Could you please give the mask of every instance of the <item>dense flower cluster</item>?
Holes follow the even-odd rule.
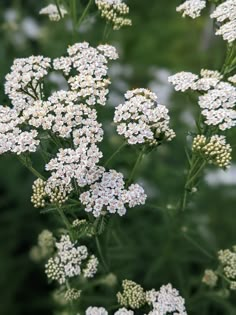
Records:
[[[199,17],[201,12],[206,6],[206,0],[188,0],[184,2],[176,8],[177,12],[181,12],[183,17],[188,16],[194,19],[194,18]]]
[[[11,152],[15,153],[19,155],[25,152],[35,152],[39,144],[39,140],[37,139],[38,133],[36,130],[22,130],[23,128],[21,127],[24,122],[24,120],[19,116],[17,111],[8,107],[0,106],[0,155],[4,153]]]
[[[45,266],[45,270],[47,275],[49,279],[58,281],[61,284],[65,283],[66,279],[77,276],[84,273],[84,264],[86,271],[86,266],[85,261],[89,258],[88,251],[86,246],[76,246],[76,244],[71,242],[69,235],[63,235],[60,240],[60,241],[56,243],[57,252],[55,256],[50,258]],[[94,269],[92,277],[98,271]]]
[[[98,266],[99,262],[97,258],[93,255],[91,255],[88,261],[86,266],[83,271],[85,279],[86,278],[93,278],[97,271]]]
[[[108,315],[108,313],[106,309],[102,307],[94,307],[91,306],[86,310],[85,314],[88,315]],[[129,310],[125,308],[120,308],[113,314],[116,315],[132,315],[135,313],[131,310]]]
[[[146,295],[146,299],[149,304],[152,305],[153,309],[149,314],[150,315],[156,315],[154,314],[162,315],[166,315],[170,313],[174,313],[176,315],[187,315],[185,307],[185,303],[184,299],[180,296],[178,290],[174,289],[171,284],[167,284],[162,286],[159,291],[152,290],[147,292]]]
[[[72,137],[74,145],[76,146],[83,142],[84,143],[93,143],[101,141],[103,137],[103,131],[100,124],[97,121],[97,114],[95,110],[80,102],[77,92],[69,91],[60,90],[62,91],[55,92],[49,97],[47,101],[43,101],[39,100],[34,102],[34,104],[23,112],[24,117],[30,125],[37,128],[41,127],[45,130],[49,130],[63,138],[68,138]]]
[[[108,60],[114,60],[118,58],[118,55],[115,48],[109,45],[100,45],[96,48],[91,47],[87,42],[82,43],[77,43],[67,49],[68,56],[54,59],[53,66],[55,70],[62,70],[64,74],[68,77],[67,81],[71,90],[76,92],[79,97],[88,105],[93,105],[98,104],[105,105],[106,101],[106,96],[108,93],[108,86],[110,82],[107,76],[108,67],[107,66]],[[72,74],[76,71],[76,75]]]
[[[14,108],[18,112],[32,105],[35,100],[41,98],[42,94],[42,82],[43,78],[47,75],[49,70],[51,67],[51,59],[40,56],[29,56],[31,57],[15,59],[13,64],[11,68],[11,72],[6,75],[5,92],[9,97]]]
[[[83,187],[86,185],[89,185],[95,182],[100,177],[104,170],[104,168],[96,165],[99,161],[102,155],[97,146],[93,144],[89,146],[85,143],[83,143],[74,150],[72,149],[60,149],[55,158],[51,159],[48,164],[45,165],[46,170],[51,172],[51,175],[46,183],[51,187],[56,187],[61,186],[65,187],[69,190],[72,188],[71,183],[74,178],[78,186]]]
[[[130,19],[125,17],[129,12],[129,7],[122,1],[124,0],[95,0],[95,2],[98,8],[101,13],[101,16],[111,23],[113,25],[113,29],[118,31],[121,27],[126,26],[131,26],[132,24],[131,20]]]
[[[222,24],[216,32],[216,35],[220,35],[222,36],[224,40],[228,41],[229,43],[233,42],[236,38],[236,4],[235,0],[228,0],[221,3],[220,3],[216,8],[211,15],[211,18],[215,19],[218,23]]]
[[[202,115],[206,118],[205,123],[208,125],[219,126],[220,129],[223,130],[229,129],[236,125],[236,113],[235,109],[236,101],[236,87],[229,83],[221,80],[222,78],[218,71],[214,71],[206,70],[202,70],[200,79],[197,75],[187,72],[181,72],[169,77],[169,82],[172,83],[177,91],[185,91],[189,89],[194,90],[200,91],[202,95],[199,96],[198,101],[199,105],[202,110]]]
[[[146,143],[153,145],[158,145],[163,140],[172,140],[175,135],[174,131],[169,128],[169,120],[168,109],[163,105],[157,104],[157,95],[146,89],[137,89],[129,91],[125,94],[126,102],[117,106],[115,112],[114,121],[117,125],[117,130],[118,134],[123,135],[127,140],[129,144]]]
[[[31,201],[36,208],[41,208],[45,207],[47,199],[50,203],[58,204],[57,205],[61,206],[68,198],[68,196],[71,190],[71,186],[67,185],[63,185],[63,183],[55,183],[51,180],[45,181],[39,178],[34,181],[32,188],[33,192],[33,193],[31,197]]]
[[[119,304],[123,306],[132,308],[133,309],[137,309],[143,306],[146,302],[146,298],[145,293],[142,287],[138,284],[132,281],[128,280],[124,280],[122,283],[123,292],[118,292],[117,295],[117,299]]]
[[[224,136],[215,135],[208,139],[203,135],[198,135],[193,139],[193,143],[192,148],[194,152],[199,152],[206,161],[222,168],[226,168],[228,167],[230,163],[232,158],[231,156],[231,152],[232,150],[230,145],[226,143],[226,140]]]
[[[95,217],[98,217],[103,214],[110,213],[117,213],[121,216],[126,213],[126,209],[125,205],[128,204],[129,207],[134,207],[145,203],[146,197],[143,189],[140,185],[136,184],[132,184],[128,189],[125,189],[125,183],[122,174],[115,171],[115,170],[111,170],[108,172],[104,172],[100,180],[91,185],[89,190],[85,192],[80,195],[80,200],[82,204],[86,206],[84,211],[92,212]]]
[[[236,285],[235,287],[236,281],[236,246],[234,246],[232,251],[228,249],[224,250],[220,250],[218,254],[218,258],[223,267],[223,271],[226,277],[232,282],[231,285],[231,289],[236,290]]]
[[[67,10],[62,6],[59,6],[59,11],[58,8],[55,4],[49,4],[49,5],[45,7],[40,10],[39,14],[45,15],[49,15],[48,16],[51,21],[58,21],[62,18],[67,14],[68,14]]]

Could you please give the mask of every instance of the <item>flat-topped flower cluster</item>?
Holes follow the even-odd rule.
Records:
[[[233,81],[234,77],[228,78],[228,81],[223,80],[221,75],[218,71],[214,71],[202,69],[200,78],[198,75],[188,72],[180,72],[174,75],[169,77],[169,82],[173,84],[176,91],[184,92],[190,89],[191,90],[201,92],[201,94],[198,98],[198,103],[201,109],[201,113],[205,118],[205,124],[212,126],[218,126],[222,130],[229,129],[236,125],[236,112],[235,108],[236,104],[236,88]]]

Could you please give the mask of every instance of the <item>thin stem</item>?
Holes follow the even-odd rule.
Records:
[[[184,233],[183,234],[183,235],[185,238],[187,240],[193,245],[197,248],[209,258],[211,259],[215,259],[215,257],[211,254],[204,248],[199,244],[191,237],[188,235]]]
[[[79,27],[83,21],[87,14],[91,5],[92,5],[93,1],[94,0],[90,0],[84,10],[77,24],[77,27]]]
[[[28,164],[21,156],[17,156],[20,162],[34,174],[37,178],[42,178],[40,179],[45,180],[45,177],[36,170],[33,166]]]
[[[57,8],[59,15],[61,19],[63,18],[60,8],[59,1],[57,0],[55,0],[55,4]]]
[[[60,207],[56,207],[58,213],[63,222],[67,229],[70,236],[72,240],[74,240],[73,233],[71,231],[71,225],[69,221],[63,211]]]
[[[110,157],[104,164],[104,167],[106,167],[113,158],[120,152],[122,148],[123,148],[128,144],[125,142],[123,142],[118,148]]]
[[[109,268],[104,257],[100,243],[99,239],[96,235],[95,239],[98,252],[102,263],[106,272],[109,272]]]
[[[139,154],[135,164],[133,168],[129,178],[127,182],[127,186],[131,183],[138,167],[139,167],[143,157],[145,151],[145,147],[143,147]]]

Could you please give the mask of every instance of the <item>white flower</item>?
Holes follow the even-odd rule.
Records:
[[[227,0],[217,6],[216,8],[210,16],[212,18],[218,20],[216,21],[222,24],[216,32],[216,35],[222,35],[223,39],[229,42],[229,43],[233,42],[236,38],[236,4],[235,0]]]
[[[105,308],[101,307],[93,307],[91,306],[87,308],[85,314],[86,315],[108,315],[108,313]]]
[[[18,154],[18,155],[25,152],[35,152],[39,144],[39,140],[37,140],[38,134],[36,130],[26,131],[22,130],[21,127],[24,121],[21,117],[20,119],[18,112],[14,109],[8,107],[0,106],[0,155],[4,153],[11,152]]]
[[[89,147],[86,143],[82,143],[75,150],[71,149],[60,149],[55,158],[51,159],[47,165],[46,163],[45,169],[52,172],[52,173],[47,182],[52,186],[61,186],[70,187],[73,179],[75,179],[76,183],[81,187],[94,183],[100,177],[104,170],[102,167],[96,165],[99,161],[102,155],[97,146],[93,144]]]
[[[151,145],[158,145],[163,139],[170,140],[175,136],[173,130],[169,128],[169,120],[168,109],[163,105],[158,104],[156,95],[150,91],[145,89],[134,89],[136,90],[129,91],[125,94],[126,102],[116,107],[114,118],[114,121],[117,125],[117,130],[118,134],[123,135],[127,140],[129,144],[148,143]]]
[[[49,4],[49,5],[45,7],[40,10],[39,14],[48,15],[50,20],[53,21],[58,21],[62,18],[67,14],[68,14],[67,10],[62,6],[59,7],[60,13],[58,10],[57,6],[53,4]]]
[[[74,145],[77,146],[81,143],[93,143],[100,142],[103,138],[103,131],[100,124],[97,121],[97,112],[84,104],[80,103],[78,95],[76,92],[60,90],[62,91],[55,92],[49,97],[47,101],[35,101],[32,106],[23,111],[24,118],[27,119],[29,124],[37,128],[41,127],[45,130],[49,130],[63,138],[67,138],[72,137]]]
[[[50,58],[46,58],[42,56],[32,56],[28,58],[15,59],[13,64],[11,68],[11,72],[6,75],[5,92],[9,97],[15,109],[19,111],[32,105],[35,99],[40,99],[40,92],[42,89],[42,80],[48,73],[48,71],[51,66],[50,64],[51,62]]]
[[[181,12],[183,17],[188,16],[194,19],[200,16],[201,11],[205,8],[206,4],[206,0],[187,0],[176,8],[177,13],[178,12]]]
[[[234,84],[236,84],[236,74],[228,78],[228,81]]]
[[[129,12],[129,7],[122,1],[124,0],[95,0],[95,3],[101,13],[101,16],[107,20],[107,21],[112,23],[114,31],[115,30],[117,30],[124,26],[131,26],[132,24],[131,20],[125,17]]]
[[[150,315],[166,315],[173,312],[176,315],[187,315],[185,307],[185,303],[184,299],[180,296],[178,290],[174,289],[171,284],[167,284],[162,286],[159,291],[152,290],[147,292],[146,297],[148,303],[152,305],[153,309],[149,314]]]
[[[62,70],[67,77],[68,75],[68,83],[71,90],[76,92],[78,96],[82,98],[88,105],[93,105],[98,104],[105,105],[108,92],[108,87],[110,82],[107,76],[108,68],[107,64],[109,60],[117,59],[118,57],[115,47],[108,45],[101,45],[96,48],[91,47],[86,41],[82,43],[78,43],[68,48],[68,53],[69,57],[62,57],[54,60],[53,65],[55,70]],[[73,75],[75,71],[76,75]]]
[[[188,89],[196,90],[204,92],[198,99],[199,101],[199,105],[202,109],[202,115],[206,118],[205,123],[208,125],[220,126],[218,127],[222,130],[229,129],[236,125],[236,113],[235,109],[236,99],[236,87],[228,82],[221,81],[222,77],[219,72],[202,69],[201,72],[201,79],[196,75],[191,73],[181,72],[169,77],[169,81],[174,85],[176,90],[186,91]]]
[[[144,204],[146,199],[146,195],[142,187],[137,184],[135,185],[131,185],[126,191],[123,175],[119,173],[114,170],[110,170],[109,172],[104,172],[100,181],[96,182],[90,186],[90,190],[85,192],[80,195],[80,200],[82,204],[86,206],[84,211],[92,212],[95,217],[99,217],[99,216],[108,212],[112,214],[117,213],[121,216],[126,213],[126,209],[125,205],[128,204],[130,208],[139,205]]]
[[[58,281],[61,284],[65,283],[66,279],[80,275],[83,269],[84,262],[89,258],[87,247],[83,245],[82,246],[78,246],[70,240],[69,235],[62,235],[60,241],[56,243],[57,252],[55,256],[49,259],[45,267],[46,273],[49,279]],[[96,273],[95,269],[92,276]],[[94,257],[93,255],[89,257]]]
[[[99,262],[97,258],[93,255],[91,255],[86,266],[83,270],[84,277],[86,278],[90,278],[94,277],[95,273],[96,274],[98,267]]]
[[[199,77],[196,75],[190,72],[186,72],[182,71],[169,77],[168,80],[169,82],[173,84],[176,91],[181,91],[183,92],[191,88],[192,88],[193,84],[197,81]]]
[[[114,314],[115,315],[134,315],[134,312],[131,310],[129,310],[123,307],[123,308],[118,309]]]

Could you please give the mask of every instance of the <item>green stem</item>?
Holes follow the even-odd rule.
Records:
[[[60,8],[59,1],[57,0],[55,0],[55,4],[57,8],[59,15],[61,19],[63,18]]]
[[[73,234],[71,230],[71,225],[69,221],[63,211],[60,207],[56,207],[58,213],[64,224],[65,225],[72,240],[73,242],[74,240]]]
[[[90,0],[84,10],[77,24],[77,27],[79,27],[83,21],[87,14],[91,5],[92,5],[93,1],[94,0]]]
[[[184,233],[183,234],[183,235],[185,238],[187,240],[193,245],[197,248],[209,258],[211,259],[215,259],[215,257],[211,254],[199,244],[191,237],[188,235]]]
[[[34,174],[37,178],[42,178],[40,179],[45,180],[45,177],[38,172],[33,166],[28,164],[21,156],[17,156],[20,162]]]
[[[96,235],[95,239],[98,252],[102,263],[104,267],[104,270],[107,272],[109,272],[109,268],[104,257],[100,243],[99,239]]]
[[[145,151],[145,147],[143,147],[139,154],[135,164],[132,170],[129,178],[127,182],[127,186],[129,186],[129,185],[132,181],[138,167],[139,167],[143,157]]]
[[[120,152],[122,148],[126,146],[128,144],[125,142],[121,144],[118,148],[110,157],[104,164],[104,167],[106,167],[113,158]]]

